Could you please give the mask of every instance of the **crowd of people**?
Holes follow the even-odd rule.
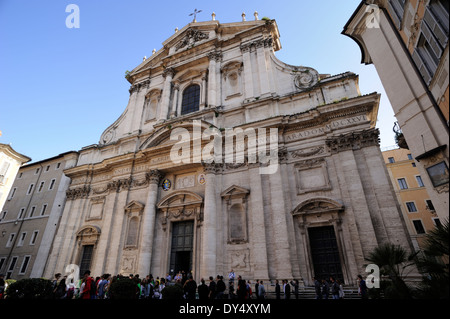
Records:
[[[228,275],[228,288],[222,275],[210,276],[207,282],[203,277],[198,285],[192,275],[181,271],[174,276],[168,274],[164,277],[158,277],[154,278],[151,274],[142,279],[137,275],[131,274],[127,277],[121,275],[113,276],[109,274],[94,278],[90,276],[90,271],[86,271],[81,279],[74,283],[66,282],[67,276],[61,278],[61,274],[56,274],[53,283],[53,293],[55,299],[107,299],[111,297],[110,288],[113,283],[124,278],[130,279],[136,284],[135,299],[163,299],[163,291],[166,286],[178,285],[182,289],[184,299],[191,299],[208,300],[215,299],[236,299],[240,300],[251,299],[267,299],[267,291],[263,280],[256,280],[253,288],[250,280],[244,280],[241,276],[237,276],[232,269]],[[330,276],[329,280],[313,278],[316,299],[343,299],[345,296],[342,282]],[[292,294],[297,300],[299,297],[299,280],[292,281],[284,280],[280,284],[279,280],[275,280],[275,299],[291,299]],[[358,275],[359,292],[362,298],[367,297],[367,288],[362,277]]]

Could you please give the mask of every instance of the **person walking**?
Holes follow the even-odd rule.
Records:
[[[344,299],[345,295],[342,283],[338,280],[336,280],[338,284],[339,288],[339,299]]]

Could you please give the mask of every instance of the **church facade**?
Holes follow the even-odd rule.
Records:
[[[299,279],[309,285],[313,276],[328,278],[332,275],[351,285],[355,284],[357,274],[364,274],[367,254],[380,243],[391,242],[411,250],[411,245],[379,147],[379,132],[375,127],[380,97],[377,93],[361,95],[356,74],[349,72],[332,76],[318,73],[314,68],[287,65],[276,58],[275,52],[281,49],[280,36],[275,20],[260,20],[221,24],[213,17],[211,21],[190,23],[165,41],[162,49],[154,53],[126,76],[131,85],[129,103],[120,118],[103,132],[99,144],[86,147],[79,151],[78,165],[64,171],[71,180],[66,203],[44,273],[50,279],[54,273],[65,272],[67,265],[77,265],[81,273],[88,268],[94,276],[106,273],[163,276],[170,272],[192,271],[195,279],[227,274],[231,269],[249,280]]]

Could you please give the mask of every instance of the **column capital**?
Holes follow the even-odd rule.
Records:
[[[223,167],[223,164],[211,163],[207,163],[203,162],[202,165],[204,169],[205,174],[216,174],[221,172]]]
[[[164,69],[163,73],[163,77],[166,78],[168,75],[172,79],[175,74],[176,73],[174,69],[170,67],[168,67]]]
[[[163,177],[164,176],[163,173],[158,170],[152,170],[146,174],[146,177],[150,184],[159,184],[160,181]]]
[[[223,55],[221,51],[213,51],[208,54],[208,57],[210,61],[221,62],[223,57]]]

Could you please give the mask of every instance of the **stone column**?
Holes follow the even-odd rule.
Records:
[[[206,177],[204,208],[204,216],[202,228],[203,228],[200,273],[201,277],[206,278],[210,276],[216,276],[216,253],[217,245],[216,247],[217,217],[216,188],[216,174],[220,168],[220,165],[212,163],[214,164],[204,164],[204,169]]]
[[[249,176],[251,188],[250,191],[250,203],[251,211],[249,217],[251,221],[253,232],[250,237],[250,241],[253,245],[254,277],[263,280],[268,280],[269,278],[267,249],[266,236],[266,229],[264,214],[263,193],[261,176],[259,172],[259,163],[255,163],[253,164],[249,164]]]
[[[250,44],[245,44],[247,45],[241,45],[241,51],[243,54],[244,70],[245,92],[245,99],[249,99],[253,97],[254,94],[253,89],[253,84],[252,69],[250,52],[250,48],[251,48]]]
[[[292,269],[288,230],[287,223],[287,214],[284,201],[284,189],[281,174],[280,164],[278,164],[278,168],[276,172],[268,175],[270,184],[270,205],[272,209],[272,222],[274,233],[273,235],[275,240],[274,245],[274,253],[276,268],[276,275],[278,279],[293,279]]]
[[[207,81],[207,76],[206,74],[202,76],[202,91],[200,103],[200,110],[203,110],[205,108],[206,104],[206,95],[207,87],[206,85]]]
[[[143,215],[142,228],[142,234],[139,257],[138,264],[138,272],[143,277],[149,274],[150,270],[153,248],[154,233],[156,216],[156,204],[158,196],[158,188],[159,182],[162,177],[161,172],[157,170],[153,170],[146,175],[149,180],[149,192],[146,203]]]
[[[174,88],[174,95],[172,108],[172,112],[173,116],[181,116],[181,103],[179,103],[179,92],[180,88],[178,83],[175,83]]]
[[[214,107],[218,106],[217,103],[217,92],[218,88],[217,83],[217,62],[221,61],[222,56],[221,52],[214,51],[209,54],[208,57],[210,61],[209,65],[208,84],[208,103],[209,107]]]
[[[166,68],[164,71],[163,75],[165,79],[162,98],[160,112],[158,119],[159,121],[163,121],[167,119],[168,114],[170,105],[171,88],[171,84],[175,71],[171,68]]]

